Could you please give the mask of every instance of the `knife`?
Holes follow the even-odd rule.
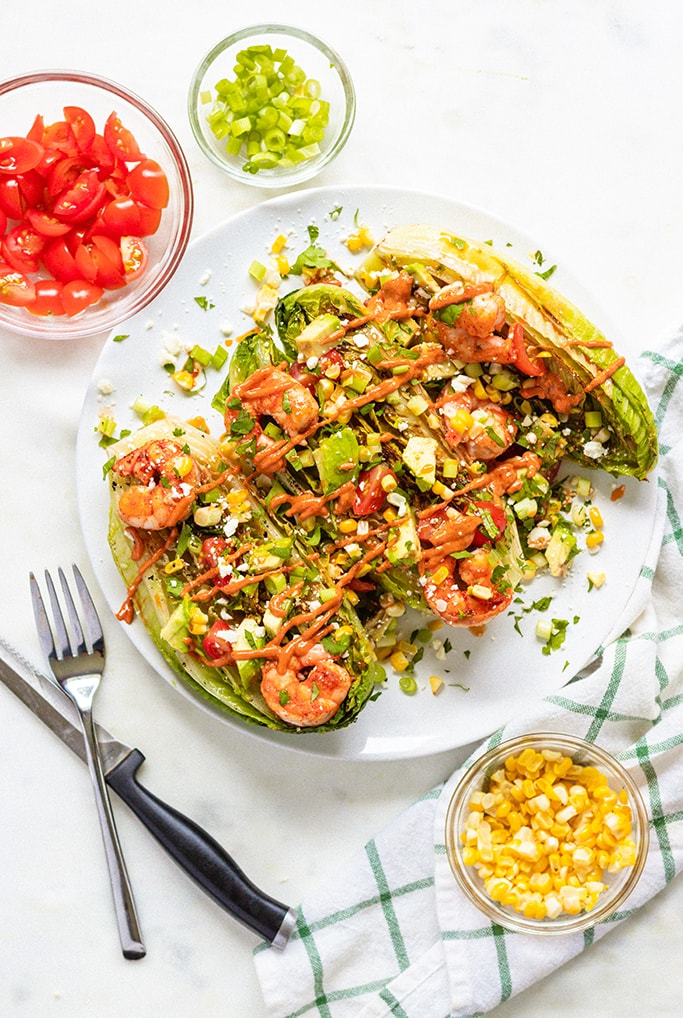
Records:
[[[194,822],[144,788],[137,779],[137,772],[145,758],[141,752],[122,743],[101,726],[96,724],[106,782],[131,809],[168,853],[213,900],[240,922],[279,949],[284,948],[296,924],[296,912],[263,892],[250,881],[226,851],[205,831]],[[85,746],[76,711],[69,699],[52,681],[38,671],[5,641],[0,638],[0,680],[72,750],[85,762]]]

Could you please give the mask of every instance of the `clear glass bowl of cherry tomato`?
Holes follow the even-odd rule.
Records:
[[[348,138],[355,119],[355,90],[348,69],[337,52],[302,28],[279,25],[262,25],[243,28],[217,43],[202,59],[193,76],[188,95],[188,115],[196,141],[206,156],[233,179],[244,184],[267,188],[283,188],[298,184],[320,173],[340,153]]]
[[[92,74],[65,70],[35,72],[0,83],[0,329],[52,339],[68,339],[110,331],[144,307],[161,292],[177,268],[189,242],[193,217],[193,193],[189,169],[183,152],[171,128],[151,106],[119,84]]]

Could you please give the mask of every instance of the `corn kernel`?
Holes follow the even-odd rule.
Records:
[[[357,529],[357,521],[353,519],[348,518],[343,520],[339,524],[339,532],[346,534],[355,532]]]
[[[443,686],[443,680],[441,677],[434,675],[430,675],[429,680],[431,690],[432,694],[436,695]]]
[[[287,238],[283,234],[279,234],[275,239],[272,244],[271,249],[272,254],[279,254],[287,244]]]
[[[449,569],[445,566],[440,566],[435,572],[432,576],[432,582],[437,586],[444,582],[449,576]]]
[[[403,652],[399,651],[395,651],[390,658],[390,662],[393,668],[397,671],[403,671],[409,666],[409,660]]]
[[[600,531],[595,531],[590,533],[586,537],[586,545],[589,550],[596,550],[604,540],[604,534]]]
[[[593,505],[589,509],[589,516],[592,526],[597,529],[601,528],[604,524],[603,518],[601,513],[598,507]]]

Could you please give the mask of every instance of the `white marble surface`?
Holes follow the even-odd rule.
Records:
[[[680,129],[682,13],[674,2],[501,0],[376,3],[350,0],[338,7],[261,0],[253,21],[288,21],[320,33],[345,56],[356,85],[359,105],[355,128],[344,153],[316,184],[381,183],[436,191],[481,207],[519,226],[592,288],[620,330],[620,345],[633,355],[683,318],[683,133]],[[212,904],[176,867],[120,802],[114,802],[149,954],[137,964],[121,960],[86,770],[4,688],[0,688],[0,1014],[20,1018],[198,1014],[205,1018],[266,1018],[250,955],[257,939]],[[138,658],[114,618],[104,618],[110,663],[97,714],[113,732],[145,752],[144,784],[205,826],[265,890],[293,904],[336,871],[378,828],[455,767],[462,751],[417,761],[365,764],[328,761],[285,752],[218,723],[190,706]],[[251,19],[248,7],[216,0],[150,0],[97,8],[78,0],[64,6],[37,0],[28,7],[3,6],[1,77],[56,66],[98,71],[144,95],[171,122],[190,159],[196,192],[195,234],[264,198],[258,190],[228,183],[196,149],[185,113],[185,93],[195,65],[216,40]],[[91,578],[75,511],[74,452],[81,400],[104,337],[63,344],[27,340],[1,333],[0,432],[5,438],[0,501],[2,556],[0,629],[36,661],[26,570],[77,560]],[[547,981],[495,1009],[496,1018],[680,1014],[683,888],[679,879],[635,918]]]

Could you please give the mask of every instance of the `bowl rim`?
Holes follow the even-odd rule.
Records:
[[[130,298],[130,303],[126,306],[125,291],[121,291],[122,301],[109,305],[107,312],[101,309],[103,321],[93,323],[87,309],[74,319],[33,316],[28,320],[22,317],[6,315],[7,304],[0,309],[0,326],[21,335],[39,338],[62,339],[73,339],[107,332],[140,311],[156,298],[178,269],[190,240],[193,225],[195,202],[190,167],[176,134],[166,120],[140,95],[116,81],[93,72],[64,68],[53,68],[28,72],[0,81],[0,97],[26,86],[56,82],[69,82],[99,88],[127,102],[151,122],[169,149],[180,187],[180,193],[177,199],[182,212],[170,241],[170,255],[163,271],[150,278],[149,287],[140,287]],[[96,305],[91,310],[96,313]]]
[[[565,732],[544,730],[519,735],[505,740],[487,750],[473,761],[458,781],[449,800],[444,827],[446,854],[453,876],[466,897],[491,919],[505,929],[523,933],[541,935],[559,935],[584,931],[609,917],[630,894],[640,878],[648,856],[650,837],[648,816],[641,792],[632,776],[617,757],[596,743]],[[507,909],[488,896],[477,874],[462,862],[459,834],[462,817],[466,804],[465,793],[474,786],[480,785],[490,771],[493,761],[530,746],[538,751],[544,748],[564,750],[581,764],[581,753],[608,770],[608,776],[615,772],[624,783],[632,809],[637,836],[637,856],[634,864],[626,873],[624,881],[615,893],[603,892],[592,910],[574,915],[562,915],[550,920],[529,919],[511,909]]]
[[[354,123],[356,112],[356,93],[350,73],[345,62],[338,52],[323,40],[305,29],[295,26],[276,23],[247,26],[224,37],[207,52],[197,65],[191,79],[187,102],[187,110],[193,135],[201,151],[218,167],[236,181],[249,185],[267,188],[276,188],[301,183],[316,175],[330,163],[346,143]],[[318,49],[330,62],[331,68],[336,71],[341,81],[345,97],[345,114],[341,128],[332,145],[323,155],[284,171],[272,171],[269,177],[266,170],[256,174],[244,173],[225,159],[210,145],[203,130],[197,110],[201,81],[211,65],[225,50],[246,39],[265,35],[277,35],[292,36]]]

